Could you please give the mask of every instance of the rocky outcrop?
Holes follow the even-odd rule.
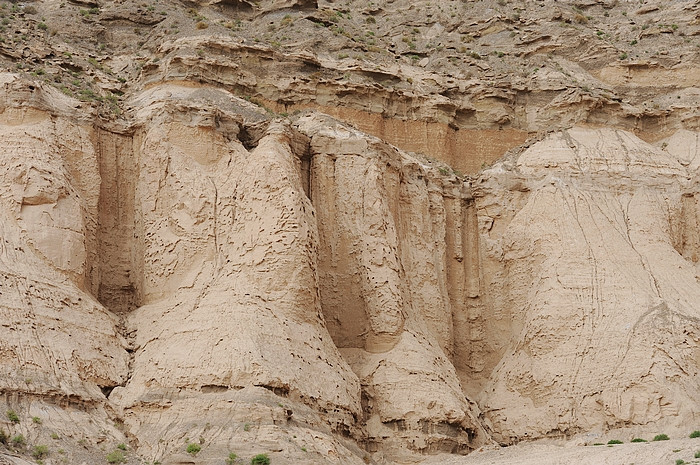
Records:
[[[221,464],[233,452],[246,462],[257,453],[270,453],[275,463],[406,463],[439,452],[465,454],[485,444],[610,431],[669,432],[696,423],[699,349],[698,116],[697,66],[698,5],[687,2],[622,10],[617,2],[538,2],[524,7],[510,0],[477,2],[380,1],[352,8],[324,0],[210,1],[149,5],[120,1],[0,6],[0,67],[0,117],[0,411],[8,414],[0,420],[0,463],[8,450],[29,457],[33,445],[49,444],[70,463],[94,463],[122,442],[129,462]]]
[[[621,428],[680,427],[694,420],[698,352],[696,203],[697,133],[683,130],[653,146],[624,131],[580,128],[552,133],[468,181],[451,174],[444,165],[408,154],[329,117],[308,111],[289,120],[266,118],[255,105],[215,87],[162,83],[133,96],[132,112],[122,125],[91,123],[91,116],[78,113],[80,103],[42,86],[32,88],[16,76],[5,74],[4,147],[3,298],[3,401],[22,421],[5,425],[14,434],[24,430],[33,415],[46,420],[31,430],[36,442],[57,431],[67,440],[81,438],[87,448],[128,438],[142,457],[167,463],[188,463],[187,443],[202,443],[196,463],[215,463],[233,450],[245,457],[270,450],[278,462],[361,463],[367,453],[378,459],[405,459],[414,453],[465,453],[494,438],[499,442]]]
[[[13,433],[33,438],[32,416],[43,422],[55,433],[81,439],[86,435],[97,438],[106,434],[117,438],[122,436],[109,419],[113,410],[105,401],[104,393],[125,382],[128,375],[128,358],[118,326],[120,319],[97,302],[92,284],[95,276],[99,190],[98,156],[93,145],[93,126],[61,94],[50,88],[36,87],[7,74],[2,74],[4,108],[0,116],[0,137],[2,141],[0,159],[2,190],[0,194],[0,316],[0,402],[3,412],[16,411],[24,420],[18,425],[8,421]]]
[[[483,370],[490,374],[478,399],[500,441],[552,435],[572,435],[578,432],[653,424],[663,428],[682,427],[697,420],[692,393],[698,388],[698,284],[695,263],[679,253],[683,232],[687,230],[688,200],[695,195],[695,168],[688,169],[688,153],[678,156],[698,138],[694,133],[677,134],[672,145],[651,146],[630,134],[615,130],[574,129],[552,134],[509,161],[501,163],[482,174],[477,203],[480,215],[489,219],[480,221],[484,247],[484,278],[494,291],[483,298],[485,340],[493,340],[507,332],[503,346],[492,345],[485,351],[498,354]],[[517,210],[512,210],[513,199],[497,201],[510,186],[516,186]],[[491,317],[502,321],[493,331]]]
[[[152,460],[185,460],[184,447],[193,437],[208,445],[197,457],[205,461],[225,457],[233,443],[237,452],[252,455],[261,448],[278,452],[284,459],[327,462],[329,453],[343,464],[364,458],[357,445],[390,458],[415,452],[467,452],[490,439],[478,420],[478,407],[464,396],[452,360],[454,339],[448,281],[465,276],[464,266],[448,270],[446,246],[432,251],[424,242],[435,233],[447,236],[446,220],[462,223],[470,196],[458,178],[441,174],[439,169],[326,117],[310,113],[290,123],[263,121],[256,106],[214,88],[163,84],[133,97],[134,116],[128,127],[84,128],[85,159],[58,159],[42,173],[59,173],[64,192],[89,179],[90,187],[74,191],[73,223],[62,225],[69,237],[40,233],[48,218],[62,219],[63,204],[57,180],[32,174],[31,156],[16,159],[17,171],[30,173],[23,178],[7,175],[8,192],[24,192],[21,202],[48,213],[18,213],[16,221],[25,221],[22,247],[34,246],[34,237],[54,239],[35,252],[35,261],[49,261],[66,280],[76,280],[73,300],[90,302],[110,332],[97,354],[61,341],[44,341],[22,326],[9,326],[26,342],[7,341],[10,351],[22,345],[83,353],[85,371],[110,373],[88,383],[75,396],[103,410],[102,420],[121,423],[141,455]],[[58,117],[53,106],[77,107],[80,103],[51,92],[34,114],[49,122]],[[48,145],[58,134],[20,119],[7,126]],[[54,374],[45,384],[61,386],[67,381],[46,362],[37,364],[38,379]],[[96,338],[64,326],[82,345]],[[48,304],[52,313],[66,312],[64,300]],[[7,404],[26,418],[32,407]],[[115,352],[105,362],[97,355],[111,346]],[[36,326],[37,318],[24,314],[22,325]],[[13,259],[16,275],[24,276],[22,261]],[[17,396],[18,381],[2,387]],[[462,248],[465,238],[459,236],[448,247]],[[43,149],[30,147],[35,158],[43,159]],[[23,367],[30,361],[12,361],[7,367]],[[443,301],[436,309],[426,292]],[[425,259],[432,263],[432,272],[422,270]],[[30,371],[19,369],[18,376],[27,377]],[[22,81],[8,75],[11,85]]]

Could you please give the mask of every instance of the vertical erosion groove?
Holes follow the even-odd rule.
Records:
[[[131,137],[98,129],[98,144],[99,169],[101,180],[98,208],[97,255],[97,283],[93,283],[93,288],[97,288],[97,298],[108,309],[118,314],[128,313],[140,305],[139,262],[136,258],[139,250],[135,203],[135,192],[138,169],[136,158],[133,152],[133,141]]]

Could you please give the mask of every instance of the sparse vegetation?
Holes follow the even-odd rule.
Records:
[[[8,440],[8,437],[6,431],[2,429],[0,429],[0,444],[2,444],[6,445]]]
[[[684,465],[686,462],[682,459],[677,459],[675,462],[676,465]]]
[[[47,446],[45,445],[36,445],[33,450],[32,455],[36,460],[41,459],[49,454],[49,450]]]
[[[201,447],[199,444],[195,443],[189,443],[186,448],[186,452],[192,455],[195,455],[201,451]]]
[[[42,424],[42,422],[41,418],[37,416],[33,416],[32,418],[32,422],[35,424]]]
[[[633,443],[649,442],[646,439],[640,438],[634,438],[630,441]]]
[[[234,465],[238,458],[236,453],[230,452],[226,461],[226,465]]]
[[[692,432],[691,432],[689,436],[689,438],[699,438],[700,436],[700,430],[696,430]]]
[[[8,410],[7,413],[7,417],[10,422],[15,423],[15,424],[20,423],[20,421],[19,417],[16,412],[12,410]]]
[[[117,449],[119,449],[125,451],[127,448],[125,444],[123,443],[121,443],[117,445]]]
[[[251,465],[270,465],[271,461],[267,454],[258,454],[251,459]]]
[[[126,462],[126,458],[122,452],[118,450],[116,450],[106,455],[106,458],[107,462],[111,464],[117,464]]]
[[[12,438],[12,442],[13,446],[17,447],[21,447],[25,445],[26,441],[23,435],[19,434],[20,435],[17,435]]]
[[[653,437],[652,441],[661,441],[668,440],[670,439],[668,435],[664,434],[659,434]]]
[[[700,451],[696,451],[694,455],[694,458],[700,458]]]
[[[612,439],[607,442],[608,445],[623,444],[623,441],[615,439]]]

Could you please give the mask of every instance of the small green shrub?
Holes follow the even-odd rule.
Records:
[[[623,441],[615,439],[611,439],[613,440],[609,440],[607,444],[609,445],[618,444],[623,444]]]
[[[17,447],[20,447],[26,444],[26,442],[24,436],[20,434],[21,435],[14,436],[12,439],[12,444]]]
[[[258,454],[251,459],[251,465],[270,465],[270,459],[267,454]]]
[[[635,438],[630,441],[633,443],[635,443],[648,442],[648,441],[642,438]]]
[[[116,450],[108,454],[107,454],[106,458],[107,462],[111,464],[117,464],[126,462],[126,459],[124,455],[121,451],[117,450]]]
[[[36,445],[33,450],[32,455],[35,459],[40,459],[48,455],[49,451],[47,446],[45,445]]]
[[[4,429],[0,429],[0,444],[7,444],[8,438],[7,434]]]
[[[51,438],[55,440],[58,440],[60,438],[58,434],[54,432],[55,433],[51,433]]]
[[[696,451],[694,455],[694,458],[700,458],[700,451]]]
[[[15,423],[19,423],[20,421],[19,417],[16,412],[12,410],[8,410],[7,413],[7,417],[10,422]]]
[[[32,418],[32,422],[35,424],[42,424],[42,421],[40,417],[35,416],[33,417]]]
[[[684,465],[686,462],[682,459],[677,459],[675,462],[676,465]]]
[[[127,450],[126,449],[126,445],[123,443],[121,443],[117,445],[117,448],[123,451]]]
[[[201,447],[199,444],[193,443],[189,443],[186,448],[187,453],[194,455],[201,451]]]
[[[605,445],[604,443],[593,443],[593,446],[600,446]]]
[[[696,438],[700,437],[700,431],[698,430],[694,430],[696,431],[691,432],[689,436],[689,438]]]
[[[237,455],[238,454],[231,452],[226,460],[226,465],[234,465],[237,459]]]
[[[651,440],[654,441],[658,441],[669,440],[669,439],[668,435],[664,434],[658,434]]]

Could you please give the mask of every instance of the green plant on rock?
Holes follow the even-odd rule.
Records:
[[[689,438],[699,438],[700,436],[700,430],[696,430],[692,432],[691,432],[689,436]]]
[[[16,412],[12,410],[8,410],[7,413],[7,417],[10,422],[15,423],[19,423],[20,421],[19,417]]]
[[[267,454],[258,454],[251,459],[251,465],[270,465],[271,461]]]
[[[226,461],[226,465],[234,465],[238,458],[236,453],[230,452]]]
[[[659,434],[653,437],[652,441],[660,441],[669,440],[669,436],[665,434]]]
[[[12,438],[12,442],[13,446],[17,447],[21,447],[25,445],[26,441],[23,435],[19,434],[20,435],[17,435]]]
[[[116,450],[108,454],[107,454],[106,458],[107,462],[111,464],[117,464],[126,462],[126,459],[124,455],[121,451],[117,450]]]
[[[201,451],[201,447],[199,444],[193,443],[189,443],[186,448],[186,452],[195,455],[199,452]]]
[[[637,443],[648,442],[648,441],[642,438],[634,438],[630,441],[633,443]]]
[[[609,440],[607,444],[610,445],[619,444],[623,444],[623,441],[615,439],[611,439],[613,440]]]
[[[36,445],[33,450],[32,455],[37,460],[42,458],[48,455],[49,454],[49,450],[47,446],[45,445]]]

